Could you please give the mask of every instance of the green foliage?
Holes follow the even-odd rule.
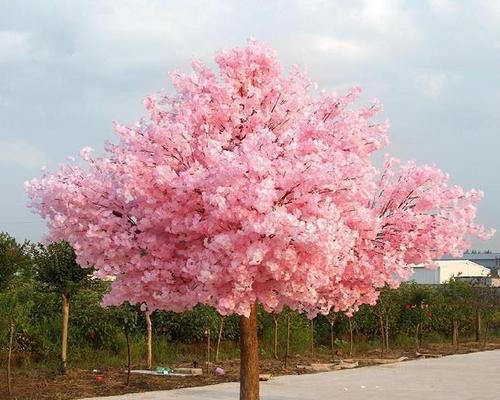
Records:
[[[220,322],[220,315],[211,307],[203,305],[199,305],[190,310],[182,313],[178,313],[162,311],[155,311],[152,315],[152,321],[155,334],[167,336],[171,341],[178,342],[192,343],[205,341],[207,329],[210,329],[212,338],[218,333]],[[239,316],[227,316],[224,322],[223,340],[237,340],[239,329]],[[143,328],[145,330],[145,322]]]
[[[107,366],[122,366],[126,357],[126,343],[124,332],[129,338],[132,360],[144,367],[146,344],[145,340],[146,324],[144,315],[136,305],[125,304],[119,307],[103,308],[100,304],[102,297],[110,290],[110,283],[91,279],[91,269],[81,269],[76,262],[73,250],[65,242],[42,246],[33,246],[29,243],[19,244],[7,234],[0,234],[0,349],[6,350],[9,322],[13,321],[16,327],[15,346],[16,354],[26,354],[26,358],[55,365],[61,342],[61,293],[71,298],[69,344],[72,350],[70,362],[72,366],[99,368]],[[430,286],[405,283],[397,289],[383,287],[379,300],[375,306],[362,305],[352,318],[356,351],[381,348],[381,320],[388,329],[391,346],[414,349],[416,333],[429,342],[441,342],[450,337],[453,320],[458,321],[463,337],[473,337],[476,310],[480,310],[485,332],[490,336],[500,335],[500,291],[484,288],[473,288],[457,279],[443,285]],[[199,306],[180,314],[157,310],[152,314],[154,361],[160,365],[167,365],[172,362],[205,361],[207,330],[210,329],[212,345],[216,343],[221,317],[212,307]],[[288,317],[290,321],[291,354],[309,353],[311,348],[311,322],[305,315],[287,309],[280,313],[272,315],[258,307],[258,330],[261,356],[274,357],[275,317],[278,323],[278,357],[285,356]],[[314,320],[315,350],[330,353],[330,321],[334,321],[333,328],[334,348],[345,353],[349,351],[349,319],[342,313],[332,313],[328,316],[318,315]],[[220,358],[238,357],[239,317],[232,315],[225,317]]]
[[[81,290],[72,300],[72,311],[70,315],[70,342],[79,346],[83,343],[93,349],[98,349],[107,348],[114,352],[118,352],[117,341],[120,342],[118,338],[122,333],[123,329],[135,330],[137,322],[131,324],[127,319],[137,319],[137,312],[130,315],[119,307],[109,309],[103,308],[100,304],[102,297],[109,287],[104,281],[100,285],[94,284],[92,288],[86,288]],[[125,326],[122,325],[125,319]]]
[[[45,285],[48,289],[63,295],[69,298],[75,294],[80,288],[89,286],[92,273],[92,269],[80,267],[76,261],[76,256],[72,247],[66,242],[59,242],[57,243],[52,243],[47,246],[40,244],[34,249],[35,270],[39,281]]]
[[[21,280],[19,276],[14,276],[11,280],[9,289],[0,292],[0,347],[6,348],[8,337],[8,330],[9,324],[13,323],[15,331],[14,350],[31,350],[29,337],[25,334],[31,330],[31,323],[30,314],[34,304],[32,293],[32,287],[31,282]]]
[[[26,248],[30,245],[26,243],[23,245],[18,244],[16,240],[8,234],[4,232],[0,232],[0,291],[8,289],[16,274],[21,273],[24,268],[26,268],[30,261],[29,257],[26,253]]]
[[[445,310],[451,319],[462,322],[466,322],[468,321],[473,310],[473,289],[468,283],[454,279],[452,279],[448,282],[440,287],[439,295],[443,297],[442,303]]]
[[[136,332],[138,325],[138,317],[139,311],[137,306],[132,305],[127,302],[120,306],[110,307],[109,311],[111,314],[111,318],[115,320],[117,325],[122,328],[126,335],[129,335]]]

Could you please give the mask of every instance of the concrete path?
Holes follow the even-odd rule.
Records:
[[[294,375],[277,377],[268,382],[261,382],[261,400],[393,400],[397,399],[412,400],[500,400],[500,350],[463,355],[457,355],[434,359],[427,359],[341,371],[304,375]],[[211,386],[165,391],[132,394],[100,398],[98,399],[122,400],[238,400],[239,383],[225,383]]]

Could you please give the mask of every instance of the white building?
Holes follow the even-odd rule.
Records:
[[[440,260],[469,260],[481,265],[490,269],[495,269],[500,268],[500,253],[496,252],[489,252],[479,253],[466,253],[461,257],[443,256]]]
[[[413,268],[413,276],[408,280],[412,280],[420,284],[442,284],[448,281],[453,277],[476,277],[487,276],[491,273],[490,269],[468,260],[439,260],[434,262],[439,266],[435,269],[430,269],[426,268],[422,265],[415,265]]]

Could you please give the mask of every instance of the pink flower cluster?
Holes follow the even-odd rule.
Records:
[[[191,75],[171,74],[176,94],[146,97],[144,103],[150,117],[132,126],[114,125],[120,142],[106,145],[106,155],[96,158],[88,147],[81,152],[86,168],[70,164],[25,184],[34,210],[47,220],[50,240],[68,240],[75,249],[80,264],[95,266],[100,276],[111,275],[117,277],[104,304],[117,304],[126,300],[147,305],[148,309],[186,310],[200,303],[212,305],[222,314],[248,314],[251,303],[258,301],[269,311],[279,311],[286,305],[313,315],[331,310],[353,312],[360,304],[376,302],[379,288],[388,283],[395,286],[409,275],[411,263],[432,263],[432,259],[447,253],[458,255],[468,247],[468,234],[486,238],[492,234],[473,222],[480,193],[448,185],[448,176],[432,166],[402,165],[388,158],[381,172],[374,167],[370,156],[387,144],[387,124],[372,120],[381,107],[377,103],[357,109],[353,105],[361,90],[355,87],[346,96],[326,95],[312,96],[310,80],[296,66],[285,77],[273,49],[252,40],[244,47],[221,52],[216,57],[218,75],[196,60]]]

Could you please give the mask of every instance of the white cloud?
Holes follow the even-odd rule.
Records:
[[[401,1],[395,0],[364,0],[358,14],[364,24],[368,24],[373,30],[397,40],[403,39],[407,41],[420,39],[420,34],[415,24],[412,9],[404,5]]]
[[[493,18],[500,19],[500,2],[497,0],[480,0],[479,5],[482,10],[487,14],[488,14]]]
[[[9,62],[19,62],[24,60],[29,55],[30,49],[30,44],[29,42],[31,34],[27,32],[23,32],[6,30],[2,30],[0,33],[0,65]]]
[[[358,59],[367,56],[369,52],[369,48],[361,43],[353,40],[343,40],[330,36],[317,36],[312,39],[313,47],[317,50],[323,53],[329,53],[341,58],[354,58]]]
[[[416,74],[415,81],[417,88],[421,93],[427,97],[432,99],[436,99],[442,95],[449,86],[454,85],[460,83],[463,79],[463,75],[454,73],[452,74],[447,74],[442,72],[434,71],[431,72],[425,72]]]
[[[434,12],[440,15],[450,15],[455,14],[458,10],[459,6],[456,1],[450,0],[430,0],[429,3]]]
[[[38,148],[32,144],[22,140],[0,140],[0,166],[5,167],[30,168],[43,166],[46,163],[47,159],[46,155]]]

